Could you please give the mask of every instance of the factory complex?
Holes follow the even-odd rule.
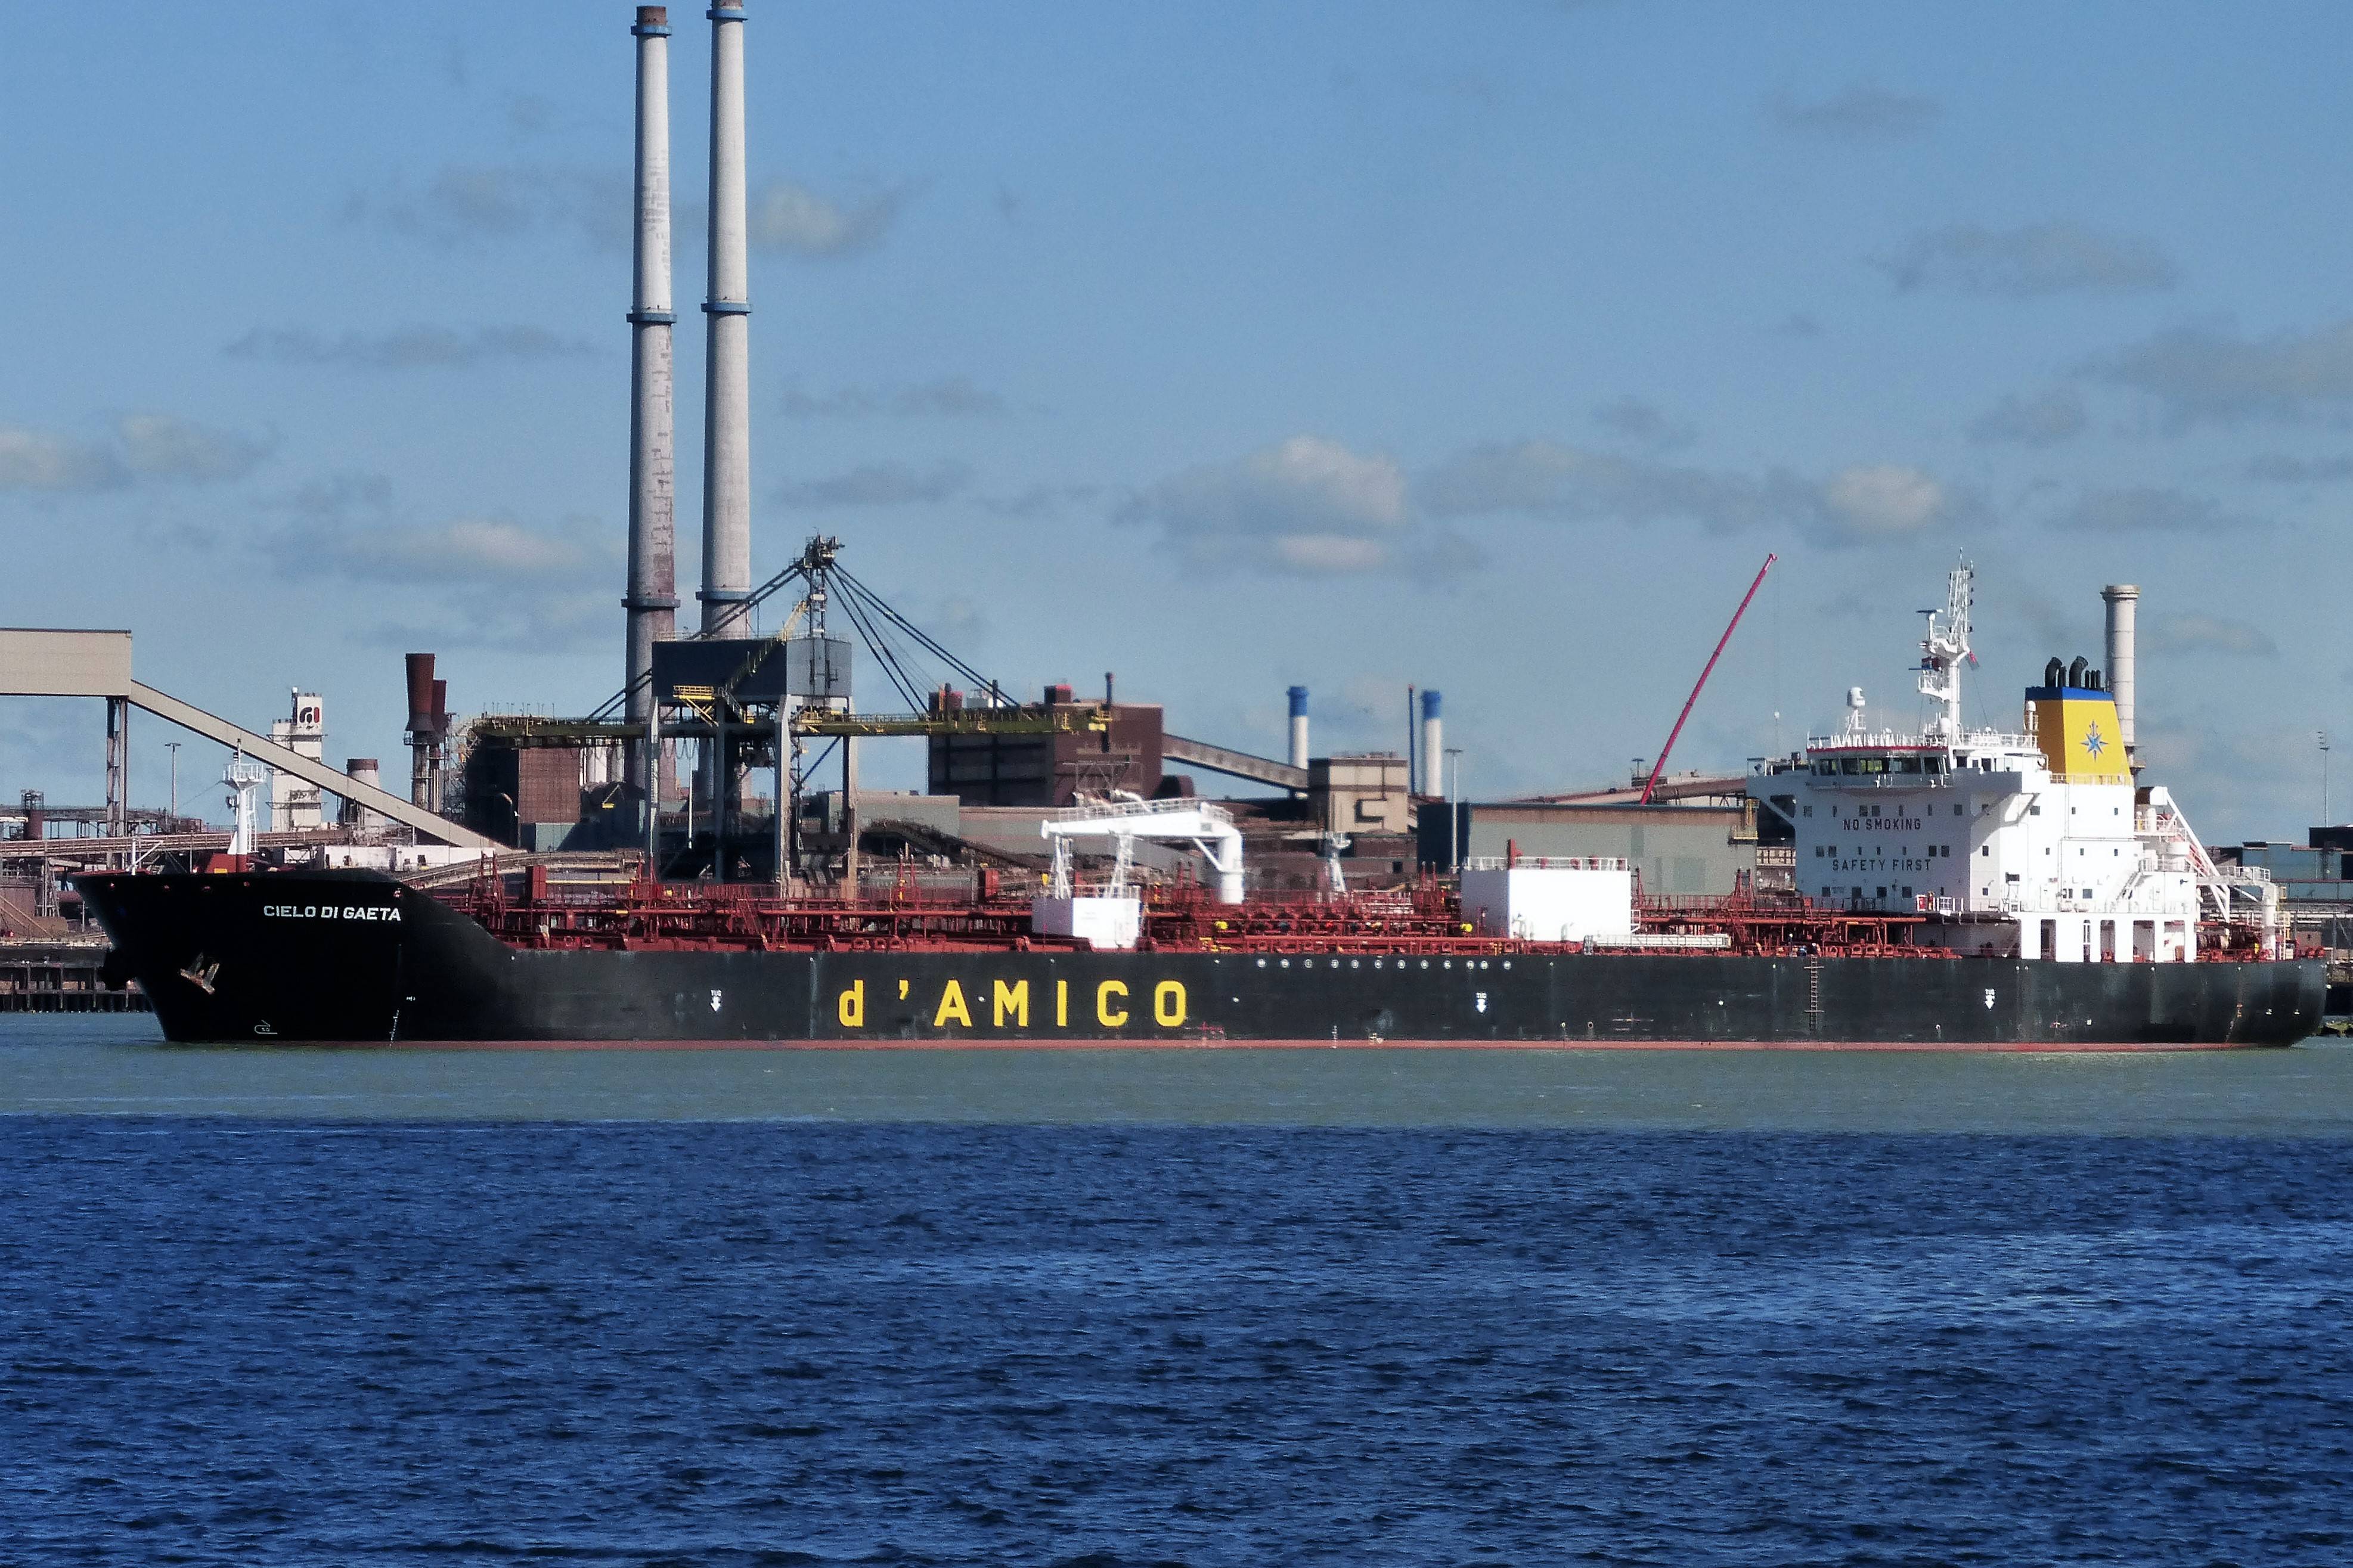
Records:
[[[1195,737],[1116,681],[1010,683],[975,668],[865,582],[843,541],[819,533],[765,582],[754,578],[743,6],[712,7],[700,584],[687,618],[677,589],[668,11],[638,7],[628,531],[617,689],[591,712],[452,711],[450,668],[430,649],[406,655],[406,786],[374,755],[331,752],[332,693],[290,688],[285,716],[248,728],[136,679],[130,631],[0,628],[0,694],[103,703],[104,803],[65,807],[27,792],[0,816],[0,1008],[154,1005],[174,1039],[950,1041],[971,1037],[1292,1043],[1772,1043],[2126,1047],[2288,1043],[2318,1021],[2321,948],[2353,900],[2353,830],[2316,830],[2309,846],[2210,849],[2137,756],[2133,586],[2105,588],[2104,665],[2054,657],[2012,721],[1963,721],[1975,577],[1963,561],[1923,637],[1918,687],[1933,715],[1916,733],[1879,724],[1853,689],[1842,729],[1731,774],[1670,773],[1674,744],[1773,560],[1759,570],[1662,747],[1620,784],[1521,800],[1461,800],[1440,692],[1403,688],[1394,751],[1317,755],[1311,691],[1290,685],[1286,754],[1271,758]],[[134,712],[220,747],[227,831],[180,810],[133,807],[127,787]],[[861,788],[861,742],[920,739],[927,756],[922,794]]]

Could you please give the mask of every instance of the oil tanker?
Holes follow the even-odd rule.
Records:
[[[90,875],[79,885],[117,942],[115,973],[139,981],[169,1039],[208,1042],[1216,1046],[1220,1044],[1536,1046],[1657,1045],[2077,1048],[2287,1045],[2310,1035],[2321,1016],[2323,966],[2253,957],[2182,962],[2082,962],[1918,950],[1904,940],[1930,922],[1747,904],[1678,912],[1675,930],[1551,942],[1481,935],[1450,893],[1407,900],[1224,906],[1192,899],[1147,905],[1138,943],[1124,950],[1038,934],[1029,912],[1011,901],[786,902],[641,885],[631,896],[579,900],[491,883],[447,899],[370,872]],[[1533,864],[1496,869],[1498,879],[1620,881],[1620,867]]]
[[[77,884],[114,942],[111,977],[138,982],[173,1041],[881,1046],[1028,1045],[1758,1046],[2105,1049],[2283,1046],[2310,1036],[2323,1012],[2325,966],[2280,955],[2278,897],[2262,873],[2216,864],[2166,790],[2136,781],[2116,700],[2099,671],[2051,660],[2013,731],[1960,724],[1960,664],[1969,657],[1970,575],[1963,564],[1924,637],[1919,686],[1934,716],[1915,733],[1873,728],[1855,690],[1842,728],[1751,773],[1746,793],[1789,832],[1796,886],[1710,899],[1647,897],[1624,860],[1505,856],[1407,890],[1250,898],[1237,830],[1218,805],[1192,800],[1091,802],[1043,821],[1056,868],[1035,897],[1009,892],[986,871],[959,897],[901,892],[857,900],[772,897],[755,888],[640,881],[620,891],[559,889],[536,867],[432,892],[371,871],[84,875]],[[1194,843],[1212,875],[1198,884],[1130,886],[1133,842],[1145,837]],[[1071,844],[1088,838],[1115,847],[1109,882],[1086,885],[1072,871]]]

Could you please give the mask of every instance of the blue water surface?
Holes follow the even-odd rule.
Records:
[[[360,1122],[21,1115],[0,1121],[0,1553],[5,1563],[2342,1563],[2353,1559],[2350,1142],[2328,1139],[1645,1130],[653,1122]]]

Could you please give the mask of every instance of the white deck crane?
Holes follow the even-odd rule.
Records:
[[[1187,842],[1205,858],[1214,876],[1215,900],[1225,905],[1241,902],[1243,892],[1241,837],[1229,815],[1215,804],[1184,800],[1146,801],[1131,795],[1107,801],[1089,801],[1039,823],[1041,837],[1054,844],[1050,885],[1032,904],[1031,929],[1039,933],[1080,938],[1099,951],[1134,948],[1141,932],[1141,901],[1128,885],[1134,843],[1139,838]],[[1107,888],[1080,892],[1071,876],[1071,843],[1081,837],[1111,839],[1114,849],[1114,872]]]
[[[1243,900],[1242,841],[1229,814],[1215,804],[1190,800],[1149,801],[1130,795],[1099,802],[1088,802],[1040,822],[1040,835],[1054,844],[1053,893],[1057,897],[1071,897],[1070,840],[1075,837],[1109,837],[1114,840],[1116,859],[1111,895],[1124,897],[1135,838],[1187,842],[1205,858],[1215,876],[1215,899],[1219,903],[1234,904]]]

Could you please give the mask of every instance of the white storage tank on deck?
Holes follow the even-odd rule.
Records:
[[[1633,931],[1632,874],[1624,858],[1594,857],[1482,858],[1467,861],[1461,877],[1461,908],[1479,935],[1541,942],[1574,942],[1626,938]]]

